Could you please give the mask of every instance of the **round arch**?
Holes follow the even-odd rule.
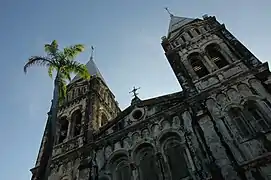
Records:
[[[158,141],[161,146],[165,140],[166,141],[169,137],[170,138],[174,137],[180,140],[180,142],[184,142],[185,140],[182,134],[181,134],[177,131],[172,129],[168,129],[162,132],[161,133],[158,137],[157,139],[157,143]]]
[[[114,152],[108,157],[107,161],[107,165],[109,165],[115,160],[120,157],[127,157],[128,160],[129,155],[128,151],[123,149],[120,149]]]
[[[131,152],[131,156],[132,160],[136,162],[136,157],[139,152],[143,149],[147,148],[149,149],[153,149],[155,152],[155,146],[149,142],[144,141],[142,142],[137,144],[132,148]]]
[[[229,63],[227,59],[222,51],[221,47],[217,44],[215,43],[211,43],[209,44],[205,47],[205,51],[208,56],[210,59],[219,69],[224,67],[228,65],[229,65]]]
[[[187,57],[187,58],[189,62],[192,67],[192,68],[198,77],[201,78],[209,74],[209,72],[207,68],[206,67],[203,62],[204,58],[201,54],[197,52],[194,52],[190,54]]]
[[[73,112],[71,116],[73,130],[72,131],[73,136],[77,136],[81,133],[82,123],[82,119],[83,117],[80,109],[78,109],[74,111]]]

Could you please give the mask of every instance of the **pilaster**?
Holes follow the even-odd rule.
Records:
[[[225,180],[238,180],[240,179],[237,174],[237,173],[231,163],[231,162],[227,156],[226,150],[221,143],[219,137],[215,131],[215,129],[214,125],[209,117],[205,115],[206,116],[202,117],[199,121],[199,124],[203,131],[205,140],[211,151],[215,160],[215,162],[221,170],[221,173]]]

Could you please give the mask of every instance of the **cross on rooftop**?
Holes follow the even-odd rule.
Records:
[[[133,93],[133,97],[137,97],[138,93],[137,92],[138,89],[139,91],[140,87],[136,88],[137,87],[133,87],[133,90],[128,93]]]

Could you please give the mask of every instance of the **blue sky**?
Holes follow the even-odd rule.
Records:
[[[33,0],[10,0],[1,2],[0,11],[0,34],[1,46],[0,50],[2,70],[0,72],[0,97],[1,101],[0,116],[1,123],[0,128],[0,171],[0,180],[29,180],[31,176],[30,170],[34,165],[39,147],[52,94],[52,81],[47,75],[45,69],[39,67],[31,69],[27,75],[23,74],[22,68],[28,57],[32,55],[43,55],[43,44],[51,42],[51,40],[57,39],[61,47],[77,43],[84,43],[89,49],[77,58],[84,63],[89,59],[91,45],[95,45],[95,61],[119,103],[122,109],[129,105],[131,98],[129,92],[134,85],[141,87],[140,96],[143,99],[179,91],[180,87],[163,53],[159,39],[167,33],[169,17],[163,8],[167,6],[175,15],[191,17],[200,17],[204,14],[215,15],[219,21],[225,23],[227,28],[259,58],[263,61],[269,60],[270,56],[271,27],[270,0],[253,1],[243,0],[206,0],[202,1],[196,0],[183,1],[179,0],[138,0],[134,1],[130,0],[82,0],[78,1],[72,0],[46,0],[41,1]]]

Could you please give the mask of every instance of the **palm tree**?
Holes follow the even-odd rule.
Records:
[[[75,73],[79,75],[84,79],[89,79],[90,77],[86,66],[74,60],[78,54],[84,51],[84,47],[82,44],[78,44],[71,46],[67,47],[62,50],[59,49],[58,44],[55,39],[51,44],[45,44],[44,49],[46,53],[46,56],[33,56],[29,58],[27,63],[24,66],[24,72],[27,73],[28,68],[37,65],[44,66],[48,68],[48,74],[52,79],[54,70],[56,74],[54,82],[53,98],[50,110],[48,120],[48,127],[47,140],[45,144],[45,151],[43,154],[42,162],[40,164],[39,170],[37,174],[37,178],[47,180],[49,175],[53,149],[55,138],[56,140],[56,130],[57,114],[59,103],[65,98],[66,94],[66,86],[67,80],[71,80],[70,73]]]

